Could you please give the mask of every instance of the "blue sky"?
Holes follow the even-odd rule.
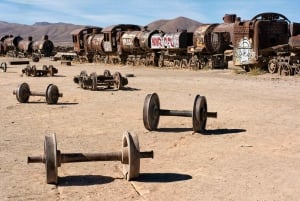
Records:
[[[243,20],[247,20],[259,13],[266,12],[278,12],[284,15],[293,22],[300,22],[300,5],[299,1],[275,0],[0,0],[0,21],[10,22],[30,25],[36,22],[52,22],[50,23],[63,22],[84,25],[91,25],[103,27],[115,24],[126,23],[141,25],[145,25],[153,21],[161,19],[172,19],[181,16],[187,17],[203,23],[221,23],[223,15],[234,13]]]

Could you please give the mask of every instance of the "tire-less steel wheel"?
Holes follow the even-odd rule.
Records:
[[[114,84],[115,88],[119,90],[123,87],[122,82],[122,78],[121,73],[117,72],[116,72],[113,77],[114,77]]]
[[[110,77],[111,76],[111,72],[110,71],[106,69],[105,71],[104,69],[104,74],[103,72],[104,77]]]
[[[56,104],[58,101],[59,95],[59,91],[57,86],[52,84],[49,84],[46,90],[46,102],[49,104]]]
[[[196,95],[194,102],[193,113],[192,120],[193,118],[193,128],[194,132],[198,132],[201,133],[205,132],[205,130],[207,119],[207,104],[205,96]]]
[[[122,146],[122,151],[123,149],[122,156],[122,161],[124,161],[123,168],[123,174],[126,180],[131,180],[138,177],[139,176],[140,168],[140,154],[138,138],[137,136],[126,131],[123,135]],[[127,162],[125,159],[126,157],[128,160]]]
[[[91,90],[96,91],[97,89],[97,76],[96,72],[92,72],[94,73],[91,73],[90,77],[92,81]]]
[[[272,74],[277,72],[278,68],[278,63],[276,59],[271,59],[268,64],[268,69],[269,73],[271,73]]]
[[[46,175],[46,180],[47,184],[57,184],[58,178],[58,172],[57,167],[58,169],[57,152],[57,147],[56,138],[55,134],[51,134],[53,135],[47,136],[45,137],[44,148],[45,163]]]
[[[151,94],[148,94],[145,99],[143,110],[143,120],[145,128],[151,131],[154,130],[156,130],[158,125],[160,116],[159,112],[160,108],[160,103],[158,95],[155,93]]]
[[[16,92],[16,96],[17,100],[21,103],[25,103],[28,102],[30,95],[30,88],[28,84],[27,83],[24,83],[20,84],[17,88]]]

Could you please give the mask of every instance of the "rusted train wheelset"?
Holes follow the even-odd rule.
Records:
[[[120,72],[115,72],[112,76],[109,70],[105,70],[103,74],[104,75],[97,75],[96,71],[88,75],[86,71],[81,71],[80,75],[74,77],[73,79],[74,83],[78,83],[80,87],[84,89],[90,89],[95,91],[99,89],[100,88],[111,88],[113,87],[118,90],[122,89],[124,86],[128,84],[128,80],[127,78],[122,76]]]

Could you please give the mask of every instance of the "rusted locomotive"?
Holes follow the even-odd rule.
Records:
[[[32,37],[30,35],[27,40],[22,38],[21,36],[6,35],[2,37],[1,36],[0,43],[0,50],[2,55],[6,55],[14,57],[27,57],[32,55],[32,53],[37,53],[41,54],[46,57],[50,57],[53,53],[54,45],[52,41],[48,39],[48,35],[44,35],[43,40],[37,41],[33,41]]]
[[[295,73],[299,73],[299,63],[300,27],[299,23],[291,23],[284,15],[277,13],[262,13],[257,15],[250,20],[243,21],[234,14],[226,14],[223,18],[223,23],[217,24],[201,24],[194,32],[180,31],[173,33],[165,33],[159,30],[149,30],[136,25],[116,25],[101,29],[86,28],[72,33],[74,46],[74,50],[78,53],[88,55],[90,61],[100,61],[108,63],[116,63],[120,62],[124,64],[165,66],[176,67],[192,67],[198,69],[208,66],[212,68],[226,68],[229,60],[232,60],[233,64],[244,68],[248,70],[254,66],[267,69],[272,73],[277,72],[288,75]]]
[[[233,48],[233,64],[247,68],[251,68],[253,66],[257,66],[263,68],[268,69],[270,73],[274,73],[278,71],[281,74],[290,75],[299,72],[300,62],[299,64],[300,57],[299,53],[300,41],[298,36],[300,33],[300,23],[291,23],[284,15],[277,13],[261,13],[252,18],[251,20],[242,22],[238,20],[234,23],[233,30],[233,36],[232,40]]]

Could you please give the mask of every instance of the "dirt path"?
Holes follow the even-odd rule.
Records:
[[[42,68],[42,63],[53,64],[60,72],[54,77],[32,77],[20,76],[22,66],[9,66],[6,73],[0,73],[0,119],[1,132],[0,139],[0,194],[1,200],[184,200],[280,200],[297,201],[300,196],[300,92],[300,77],[281,77],[269,74],[254,76],[234,73],[230,70],[197,71],[118,66],[108,66],[92,64],[74,64],[70,67],[42,59],[36,68]],[[41,155],[43,151],[44,136],[55,131],[60,152],[99,152],[120,151],[123,132],[127,130],[138,135],[141,151],[154,150],[154,159],[141,159],[141,176],[135,181],[129,182],[123,179],[121,162],[103,162],[62,164],[58,169],[59,182],[57,186],[45,184],[45,169],[43,164],[27,164],[27,155]],[[192,110],[194,98],[198,94],[206,96],[209,111],[218,112],[218,119],[208,119],[207,126],[209,135],[193,133],[191,118],[177,117],[161,117],[158,131],[150,132],[143,127],[142,111],[145,96],[156,91],[160,98],[161,109]],[[93,91],[80,89],[73,81],[73,77],[85,69],[89,73],[95,71],[100,75],[106,68],[113,72],[118,71],[124,74],[133,73],[136,77],[130,77],[126,90]],[[56,84],[63,96],[57,105],[46,105],[44,97],[32,97],[29,104],[19,104],[12,92],[20,82],[28,82],[32,91],[45,91],[46,86],[51,83]]]

